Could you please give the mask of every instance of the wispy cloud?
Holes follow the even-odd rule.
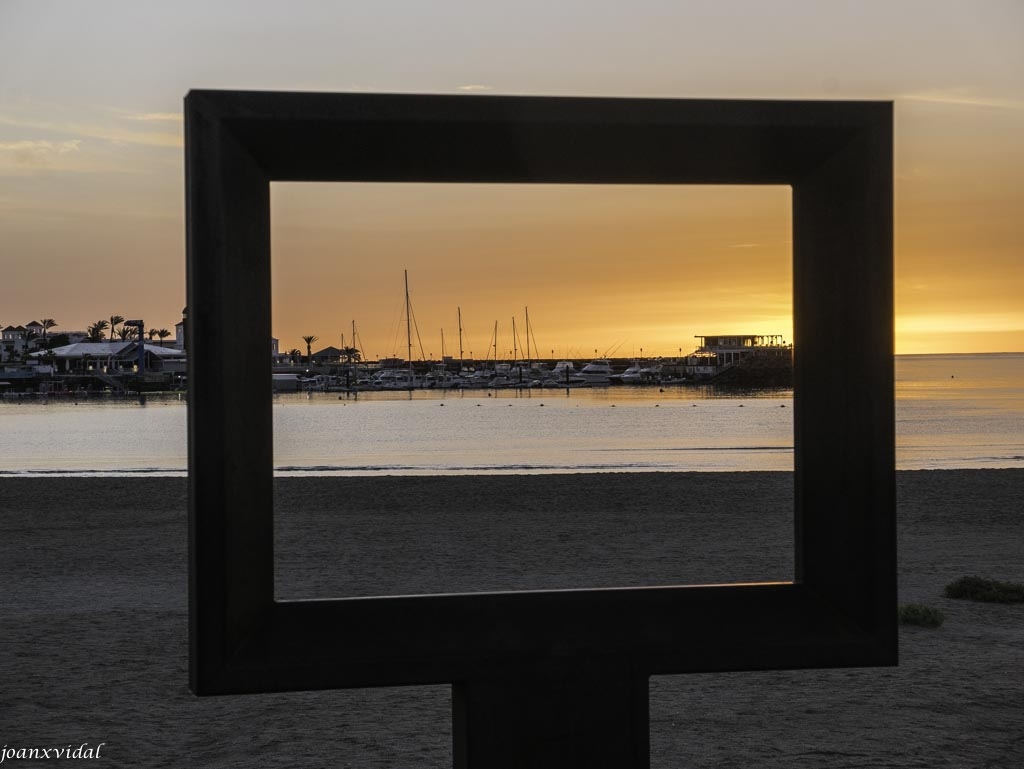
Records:
[[[24,140],[13,142],[0,142],[0,150],[13,151],[34,151],[55,152],[59,154],[76,151],[80,148],[82,140],[77,139],[60,142],[54,142],[43,140]]]
[[[494,86],[483,84],[466,84],[458,86],[458,90],[469,92],[488,91],[493,90]]]
[[[758,243],[738,243],[729,245],[729,248],[744,249],[759,248],[764,244]]]
[[[170,122],[180,124],[183,120],[183,115],[179,113],[151,112],[150,113],[126,114],[123,116],[129,120],[149,122]]]
[[[25,169],[44,168],[53,168],[57,166],[61,156],[79,152],[83,140],[77,139],[56,142],[47,140],[22,140],[6,142],[0,142],[0,169],[13,167]]]
[[[155,130],[136,130],[132,127],[123,126],[116,122],[105,124],[74,122],[62,122],[0,114],[0,125],[64,135],[79,136],[118,143],[170,148],[179,148],[184,144],[180,133]]]
[[[999,98],[973,94],[965,89],[949,89],[947,90],[932,90],[902,94],[898,98],[906,101],[932,103],[959,106],[980,107],[1013,110],[1024,110],[1024,101],[1016,99]]]

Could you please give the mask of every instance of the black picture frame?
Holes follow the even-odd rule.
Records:
[[[892,107],[890,103],[288,93],[195,90],[185,98],[189,392],[190,686],[199,695],[372,686],[479,682],[478,692],[511,671],[617,670],[640,701],[650,674],[896,664],[897,655],[895,495],[893,410]],[[788,583],[546,591],[289,601],[274,598],[270,322],[270,181],[791,185],[793,220],[795,578]],[[456,726],[467,717],[461,698],[456,704]]]

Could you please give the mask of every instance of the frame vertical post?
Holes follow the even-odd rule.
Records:
[[[453,752],[455,769],[564,769],[577,766],[592,769],[646,769],[649,765],[649,709],[648,678],[621,664],[566,664],[562,666],[548,664],[529,667],[513,667],[453,685]]]

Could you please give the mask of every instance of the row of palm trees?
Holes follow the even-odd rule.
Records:
[[[105,340],[107,330],[110,329],[110,339],[118,338],[123,341],[134,339],[138,334],[136,326],[123,326],[125,319],[122,315],[114,314],[108,319],[99,320],[87,327],[86,331],[88,340],[92,342],[99,342]],[[162,344],[165,339],[171,336],[172,332],[165,328],[156,329],[152,328],[146,332],[150,342],[158,338]],[[60,325],[52,318],[40,319],[39,324],[42,328],[41,338],[45,344],[50,330]]]
[[[357,363],[361,361],[361,353],[359,349],[355,347],[345,347],[340,350],[340,357],[347,363]],[[306,346],[306,362],[309,366],[312,362],[312,354],[311,350],[312,344],[319,340],[319,337],[315,335],[305,335],[301,337]],[[287,353],[295,364],[301,357],[301,350],[296,348],[291,350]]]
[[[124,325],[125,318],[121,315],[113,314],[108,320],[104,319],[99,320],[89,326],[86,330],[90,342],[101,342],[105,337],[105,333],[109,328],[111,340],[116,337],[123,341],[127,341],[135,338],[138,332],[136,327]],[[150,328],[146,334],[151,342],[156,338],[160,339],[161,345],[167,337],[171,336],[171,332],[165,328],[158,329]],[[118,324],[123,324],[118,328]]]

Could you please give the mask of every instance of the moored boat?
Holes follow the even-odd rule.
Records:
[[[595,359],[581,369],[580,374],[584,381],[590,384],[608,384],[611,380],[613,372],[610,360],[606,359]]]

